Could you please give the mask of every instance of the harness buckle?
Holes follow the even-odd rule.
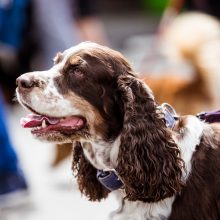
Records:
[[[163,103],[163,105],[162,103],[160,107],[159,105],[159,110],[160,108],[163,113],[164,113],[167,127],[170,127],[168,128],[173,129],[174,126],[176,121],[179,117],[176,112],[174,108],[169,104],[167,103]]]

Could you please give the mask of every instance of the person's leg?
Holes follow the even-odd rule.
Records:
[[[9,172],[16,172],[17,170],[17,164],[18,162],[16,154],[9,139],[9,138],[6,126],[6,116],[4,108],[4,104],[1,93],[0,96],[0,176],[2,173]]]
[[[14,150],[9,138],[6,125],[6,115],[4,109],[4,103],[1,94],[0,95],[0,195],[2,195],[6,194],[20,190],[25,190],[27,189],[27,185],[21,169],[19,168],[18,161],[15,150]]]

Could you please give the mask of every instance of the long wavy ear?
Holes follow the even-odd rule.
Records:
[[[121,137],[121,144],[119,150],[117,170],[125,185],[126,198],[132,201],[139,200],[147,202],[155,202],[171,196],[180,191],[183,185],[181,178],[183,162],[180,158],[180,152],[177,146],[171,137],[171,132],[166,126],[164,116],[157,111],[157,106],[150,89],[142,82],[130,73],[119,76],[118,83],[119,88],[124,107],[124,122]]]
[[[88,161],[85,157],[83,151],[82,147],[80,143],[81,142],[76,142],[75,146],[73,150],[73,161],[72,168],[75,176],[76,176],[79,187],[79,189],[84,195],[88,197],[90,201],[99,201],[104,198],[108,196],[109,191],[100,184],[96,177],[96,173],[97,171]]]

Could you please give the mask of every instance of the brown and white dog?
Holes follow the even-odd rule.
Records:
[[[109,48],[92,43],[85,42],[56,55],[54,67],[46,71],[25,73],[17,79],[17,97],[21,105],[35,113],[23,119],[22,123],[24,127],[33,128],[31,132],[37,138],[44,141],[63,143],[74,143],[73,169],[77,177],[80,191],[92,201],[100,200],[107,197],[110,191],[103,186],[96,178],[97,170],[115,170],[124,186],[116,191],[121,199],[121,208],[111,216],[113,220],[179,219],[216,220],[220,218],[220,149],[219,145],[220,135],[220,124],[207,124],[194,116],[180,116],[173,129],[167,127],[163,114],[155,100],[150,88],[136,77],[129,63],[121,54]]]

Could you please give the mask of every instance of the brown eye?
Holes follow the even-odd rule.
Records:
[[[82,71],[78,68],[76,68],[70,72],[77,77],[81,77],[81,79],[84,75]]]

